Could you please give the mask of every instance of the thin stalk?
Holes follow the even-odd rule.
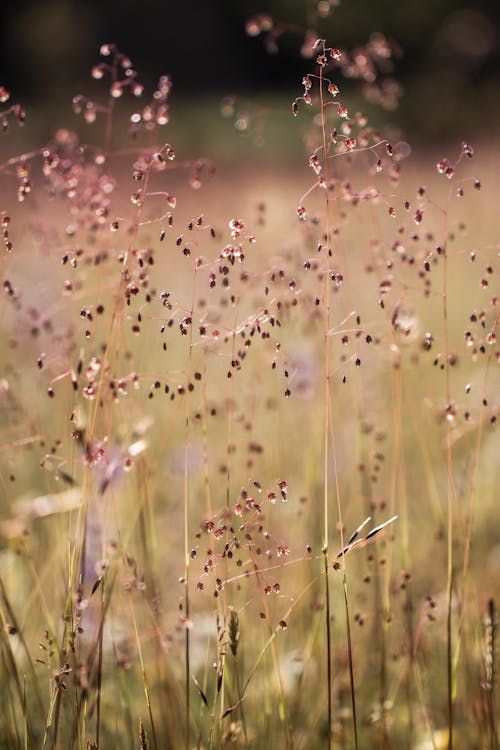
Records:
[[[185,433],[184,456],[184,614],[186,626],[185,631],[185,651],[184,655],[185,671],[185,749],[190,750],[190,702],[191,684],[190,661],[190,629],[189,625],[190,609],[189,586],[190,562],[189,533],[189,452],[190,430],[190,402],[189,387],[186,391],[185,404]],[[187,376],[188,383],[190,381],[192,366],[193,327],[192,323],[189,328],[189,342]],[[195,266],[194,273],[191,306],[191,320],[193,320],[196,291],[197,270]]]
[[[153,741],[155,750],[159,750],[160,746],[158,740],[152,709],[149,687],[139,635],[135,612],[131,598],[129,598],[129,603],[131,615],[133,623],[135,637],[141,668],[143,682],[143,686],[153,737]]]
[[[324,381],[324,463],[323,467],[324,485],[323,508],[323,544],[326,608],[325,615],[326,619],[327,661],[327,686],[328,750],[332,747],[333,706],[332,708],[331,621],[329,584],[329,564],[328,553],[329,531],[328,497],[329,493],[330,421],[330,342],[329,332],[331,325],[331,309],[329,267],[329,258],[331,251],[329,179],[328,145],[325,114],[323,65],[319,65],[319,87],[320,109],[323,161],[323,173],[326,184],[325,193],[325,219],[326,257],[324,271],[324,370],[325,374]]]
[[[264,588],[261,584],[261,578],[259,569],[254,559],[254,565],[255,573],[261,595],[262,604],[268,625],[271,638],[268,642],[271,648],[273,663],[278,683],[279,695],[279,716],[283,725],[285,737],[285,748],[292,750],[294,743],[293,733],[291,729],[289,713],[287,709],[284,689],[276,646],[273,636],[273,630],[271,624],[270,612],[268,603],[267,596],[264,592]]]
[[[2,656],[3,665],[0,669],[10,696],[10,701],[11,705],[15,702],[11,693],[16,692],[19,703],[23,713],[25,724],[25,735],[27,735],[27,723],[25,693],[25,677],[21,685],[21,677],[18,671],[14,654],[11,645],[10,640],[2,635],[2,639],[0,642],[0,649]],[[0,625],[3,635],[9,631],[2,611],[0,608]],[[13,707],[11,713],[15,714]],[[11,688],[15,685],[15,691]]]
[[[100,742],[101,707],[102,689],[102,675],[103,653],[103,640],[104,624],[106,612],[105,601],[105,580],[103,580],[101,586],[101,613],[98,638],[97,676],[96,674],[97,682],[96,715],[96,742],[97,748],[99,748]]]
[[[231,460],[232,450],[232,443],[234,408],[234,382],[233,371],[228,371],[229,389],[227,416],[226,466],[226,473],[225,503],[226,513],[229,514],[231,493],[231,478],[232,464]],[[234,305],[234,313],[232,326],[231,345],[231,363],[236,359],[236,336],[239,304],[242,282],[241,274],[240,276],[238,288]],[[223,623],[223,629],[226,631],[228,615],[228,607],[226,586],[222,593],[222,603],[218,602],[218,612],[222,611]],[[218,639],[218,658],[220,662],[220,669],[223,676],[225,671],[226,650],[222,646],[222,641]],[[220,690],[220,704],[222,709],[225,702],[225,681],[223,678]],[[224,557],[224,577],[227,581],[228,575],[228,558]],[[226,529],[226,544],[229,539],[229,529]],[[219,721],[219,730],[221,725]],[[219,694],[218,690],[215,695]]]
[[[473,530],[474,513],[477,491],[479,473],[481,449],[484,431],[486,416],[486,409],[487,387],[493,353],[490,347],[487,357],[482,387],[482,394],[474,455],[474,463],[470,488],[469,499],[469,507],[466,520],[465,543],[464,558],[462,572],[463,586],[461,600],[460,616],[458,628],[460,634],[462,630],[466,603],[466,584],[469,571],[470,554],[471,550]],[[491,331],[495,334],[498,326],[499,317],[497,316],[494,321]]]
[[[24,635],[16,617],[12,606],[9,599],[1,576],[0,577],[0,598],[3,602],[8,616],[8,621],[11,626],[15,628],[17,636],[27,659],[27,663],[32,677],[38,707],[41,715],[45,712],[38,682],[38,678],[34,666],[33,659]],[[9,641],[5,639],[8,648],[9,660],[12,659],[12,665],[16,682],[19,678],[16,661]],[[0,622],[2,626],[2,631],[6,633],[7,623],[1,607],[0,610]],[[24,681],[26,681],[26,675],[24,675]]]
[[[268,648],[273,642],[278,634],[281,630],[281,628],[278,624],[274,629],[259,653],[252,667],[244,684],[241,697],[244,698],[250,683],[262,659]],[[318,578],[316,577],[297,595],[286,612],[283,618],[286,622],[292,612],[304,596],[317,582]]]
[[[448,724],[448,750],[453,750],[453,727],[454,723],[453,704],[453,657],[452,624],[453,576],[454,576],[453,565],[453,468],[451,422],[447,419],[446,452],[447,464],[447,595],[446,637],[447,641],[446,655],[447,663],[447,702]],[[445,383],[447,408],[451,403],[449,356],[448,296],[447,219],[445,225],[445,233],[443,277],[443,289],[442,293],[445,348]]]
[[[325,578],[326,614],[326,620],[327,624],[326,629],[327,655],[327,680],[328,702],[328,748],[331,748],[332,736],[332,723],[333,719],[332,710],[332,672],[331,668],[332,652],[332,641],[330,624],[331,616],[331,609],[329,583],[329,565],[327,548],[323,547],[324,574]]]
[[[23,747],[24,750],[28,750],[29,744],[29,724],[27,708],[26,701],[26,681],[24,678],[23,683],[23,736],[24,736]]]
[[[388,673],[388,631],[390,619],[390,589],[392,562],[392,554],[387,556],[386,564],[384,568],[384,580],[382,584],[380,595],[381,612],[380,635],[380,695],[379,700],[382,719],[382,726],[381,747],[385,747],[389,740],[388,735],[388,723],[386,714]],[[389,506],[391,515],[395,514],[396,500],[398,493],[400,477],[401,449],[402,438],[401,433],[402,405],[402,358],[400,354],[398,361],[398,366],[395,371],[392,385],[393,403],[393,431],[394,437],[392,451],[391,485]]]
[[[346,626],[348,649],[349,668],[350,682],[351,702],[353,717],[354,745],[356,750],[358,750],[358,739],[357,720],[356,703],[353,662],[352,645],[349,612],[349,605],[347,589],[347,580],[344,573],[343,584],[346,619]]]

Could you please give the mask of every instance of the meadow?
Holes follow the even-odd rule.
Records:
[[[218,167],[206,153],[179,157],[169,135],[171,79],[163,77],[153,92],[145,91],[131,61],[113,45],[103,45],[92,75],[103,91],[99,99],[76,95],[72,106],[84,121],[78,134],[57,126],[50,141],[13,151],[25,112],[2,88],[1,220],[4,244],[1,258],[0,505],[0,745],[10,748],[388,748],[498,750],[496,667],[500,557],[498,526],[498,243],[493,146],[458,141],[437,155],[376,128],[342,96],[343,76],[360,80],[369,99],[393,107],[398,89],[378,74],[392,51],[380,35],[355,56],[312,39],[288,119],[304,141],[303,165],[234,159]],[[226,99],[220,128],[252,129],[251,119]],[[261,16],[246,29],[253,34],[269,31]]]

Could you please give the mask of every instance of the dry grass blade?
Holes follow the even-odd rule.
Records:
[[[209,707],[208,700],[205,693],[199,683],[194,674],[192,678],[199,694],[203,702],[207,708]]]
[[[387,526],[395,521],[399,517],[395,515],[385,522],[375,527],[368,532],[363,539],[358,539],[357,537],[362,528],[363,528],[370,519],[370,517],[366,519],[360,527],[355,531],[347,545],[337,555],[337,559],[342,557],[353,549],[356,548],[361,548],[365,546],[379,533],[384,530]]]

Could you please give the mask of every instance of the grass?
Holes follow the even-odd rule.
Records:
[[[4,251],[2,261],[0,412],[0,481],[4,500],[0,519],[1,741],[4,748],[251,748],[498,748],[496,674],[498,547],[496,515],[498,316],[494,192],[488,149],[477,157],[467,144],[449,147],[458,156],[404,160],[408,148],[371,129],[331,85],[350,59],[319,42],[289,124],[304,131],[308,157],[303,169],[252,167],[237,159],[216,176],[206,156],[180,160],[163,134],[168,132],[169,79],[162,79],[150,105],[129,99],[133,119],[122,119],[115,94],[145,96],[130,63],[113,47],[103,47],[104,104],[75,99],[89,125],[88,147],[61,128],[49,144],[2,157]],[[6,119],[25,118],[5,102]]]

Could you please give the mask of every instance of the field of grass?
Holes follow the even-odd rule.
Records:
[[[290,116],[290,128],[302,128],[306,148],[303,168],[234,159],[217,172],[205,153],[185,162],[166,141],[169,80],[162,80],[149,106],[129,93],[137,84],[128,61],[112,48],[103,50],[103,105],[76,100],[88,123],[85,145],[71,131],[56,128],[51,142],[18,156],[4,134],[0,161],[4,247],[1,255],[0,488],[0,744],[2,748],[295,748],[498,749],[495,648],[500,567],[498,508],[498,230],[493,148],[450,143],[447,154],[416,153],[371,128],[336,91],[338,53],[319,43]],[[130,115],[119,117],[114,105],[122,77]],[[5,117],[14,131],[20,114],[4,97]]]

